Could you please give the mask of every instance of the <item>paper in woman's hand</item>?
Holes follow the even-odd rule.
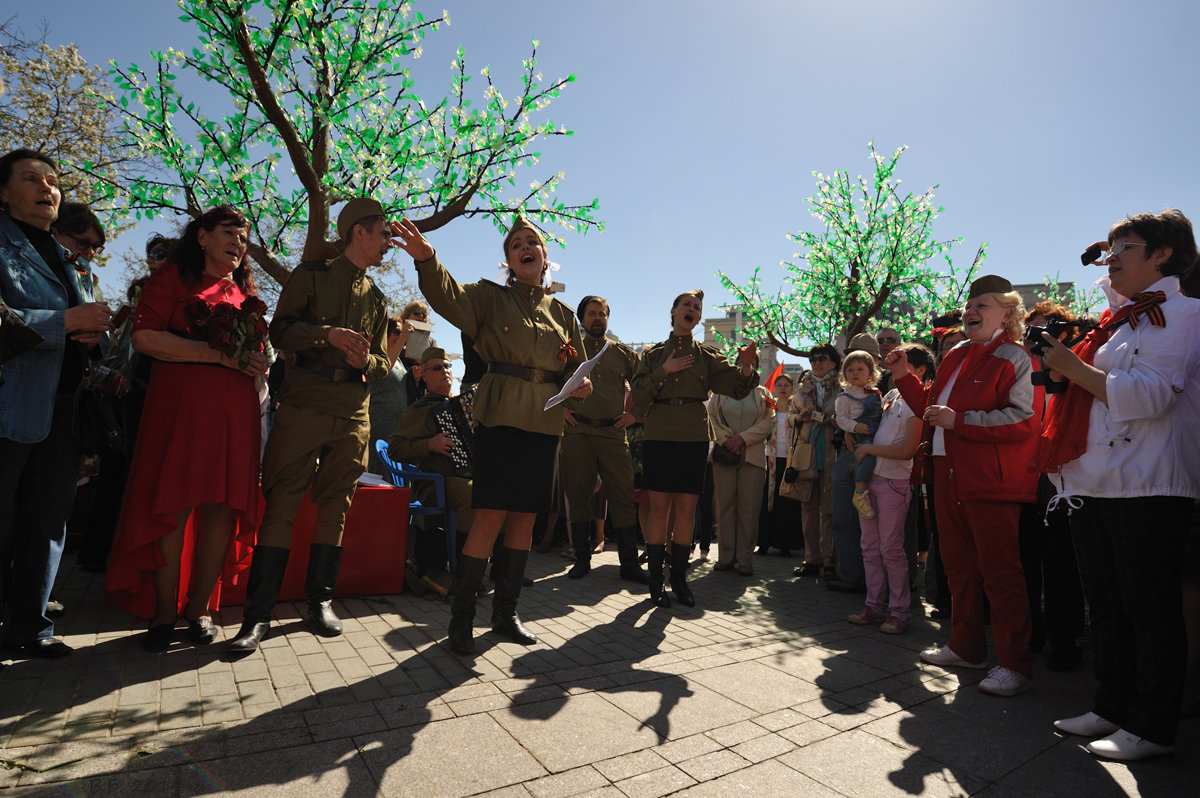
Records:
[[[559,392],[546,403],[544,410],[548,410],[566,400],[572,392],[581,386],[584,380],[590,373],[598,361],[602,357],[609,347],[607,339],[604,345],[595,356],[588,360],[584,361],[567,381]]]

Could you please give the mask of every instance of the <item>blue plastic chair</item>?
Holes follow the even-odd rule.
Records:
[[[423,504],[413,496],[410,500],[410,529],[412,518],[419,516],[441,516],[445,518],[448,568],[453,575],[457,568],[456,545],[456,511],[447,504],[445,490],[445,480],[442,474],[421,471],[413,466],[393,461],[388,454],[388,442],[382,439],[377,439],[375,449],[389,477],[395,485],[412,489],[414,481],[427,481],[432,483],[435,489],[436,503],[431,505]]]

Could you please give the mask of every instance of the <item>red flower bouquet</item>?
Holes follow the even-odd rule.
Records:
[[[210,347],[236,360],[240,369],[245,369],[249,363],[250,353],[263,353],[268,335],[268,326],[264,317],[268,307],[255,296],[245,298],[240,308],[224,301],[210,307],[203,299],[197,298],[192,300],[184,310],[190,337],[206,341]]]

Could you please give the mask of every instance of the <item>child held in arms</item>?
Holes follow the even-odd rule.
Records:
[[[882,417],[882,396],[876,388],[880,375],[872,355],[865,351],[855,350],[847,355],[842,367],[842,380],[846,390],[836,398],[835,407],[836,424],[845,432],[853,435],[855,445],[872,442]],[[856,510],[865,518],[874,518],[875,514],[867,492],[875,467],[876,456],[868,455],[856,463],[854,472],[855,486],[852,502]]]

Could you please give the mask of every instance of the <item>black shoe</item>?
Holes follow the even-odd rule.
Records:
[[[591,548],[590,538],[593,527],[592,522],[570,523],[570,536],[575,555],[575,560],[567,575],[571,579],[581,579],[590,572]]]
[[[212,643],[217,634],[217,628],[211,618],[202,616],[194,620],[188,618],[185,612],[184,618],[188,624],[188,637],[191,642],[196,645],[207,645]]]
[[[655,606],[669,609],[671,602],[664,589],[664,572],[665,544],[647,544],[647,561],[649,591],[651,603]]]
[[[821,572],[821,566],[814,563],[804,562],[801,566],[793,569],[793,575],[797,577],[818,576]]]
[[[760,546],[752,553],[759,555],[769,555],[769,547],[764,546]]]
[[[686,578],[689,552],[689,548],[683,545],[673,544],[672,549],[670,583],[676,598],[683,606],[694,607],[696,603],[694,596],[687,583]]]
[[[517,608],[529,552],[501,546],[499,556],[494,562],[494,572],[497,576],[495,592],[493,598],[492,630],[524,645],[531,645],[537,642],[536,635],[523,625],[517,613]]]
[[[615,534],[620,565],[619,577],[623,580],[629,581],[644,585],[649,585],[649,577],[641,566],[641,560],[638,553],[636,527],[624,527],[615,529]]]
[[[141,645],[143,649],[150,652],[159,653],[168,650],[174,634],[175,622],[162,624],[151,625],[148,630],[141,638]]]
[[[268,636],[270,617],[282,585],[290,553],[287,547],[255,546],[247,586],[243,622],[238,634],[229,644],[228,649],[233,654],[246,654],[256,650],[261,642]]]
[[[308,605],[308,621],[315,634],[325,637],[335,637],[343,634],[343,625],[332,609],[332,600],[335,586],[340,569],[343,547],[329,544],[314,544],[310,546],[309,559],[306,580],[306,597]]]
[[[829,580],[826,584],[827,589],[836,592],[854,593],[865,594],[866,590],[865,585],[860,585],[840,580]]]
[[[930,614],[931,619],[950,619],[950,611],[940,608],[935,607]]]
[[[46,603],[45,614],[47,618],[54,618],[61,617],[65,612],[65,605],[51,596]]]
[[[37,639],[18,647],[6,646],[6,648],[17,649],[28,657],[34,658],[51,659],[64,657],[72,653],[74,649],[55,637]]]
[[[827,580],[835,580],[838,578],[837,575],[836,568],[829,566],[825,566],[822,572],[823,578]]]
[[[487,559],[473,557],[464,554],[459,556],[453,583],[451,589],[451,619],[448,629],[448,644],[453,651],[460,654],[471,655],[475,653],[473,634],[473,624],[477,594],[482,583],[487,564]]]

